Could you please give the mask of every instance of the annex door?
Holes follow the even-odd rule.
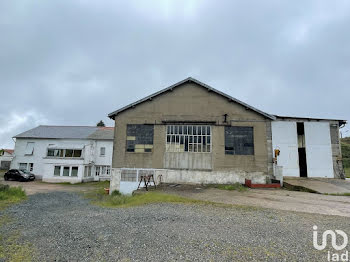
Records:
[[[283,166],[283,176],[288,176],[299,177],[299,172],[298,149],[298,143],[296,122],[286,121],[274,121],[271,123],[272,127],[272,139],[273,149],[280,149],[280,154],[278,157],[278,161],[277,166]]]
[[[307,169],[308,177],[317,177],[334,178],[333,168],[332,153],[331,141],[330,134],[330,126],[328,122],[304,122],[305,132],[305,145],[306,151]]]

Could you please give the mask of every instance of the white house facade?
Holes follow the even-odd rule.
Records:
[[[15,150],[9,149],[1,149],[0,152],[0,169],[3,170],[8,170],[10,167],[11,162],[13,158],[13,151]]]
[[[26,169],[35,174],[37,178],[41,179],[46,182],[65,182],[76,183],[88,181],[108,180],[110,176],[110,170],[112,161],[113,141],[114,128],[110,127],[69,126],[39,126],[14,137],[16,140],[13,159],[11,164],[11,168],[16,169]]]

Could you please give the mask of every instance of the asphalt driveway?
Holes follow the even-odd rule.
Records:
[[[258,208],[224,207],[209,205],[177,204],[155,204],[131,208],[107,209],[92,205],[79,194],[70,192],[52,192],[32,195],[25,201],[0,212],[0,214],[11,218],[11,222],[0,228],[0,235],[5,236],[18,229],[21,235],[21,241],[33,243],[34,254],[38,261],[326,261],[326,251],[318,251],[313,248],[312,241],[312,225],[317,225],[320,231],[328,229],[341,229],[350,235],[350,220],[346,217],[301,213]]]

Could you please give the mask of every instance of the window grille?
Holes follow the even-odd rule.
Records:
[[[167,125],[166,146],[166,152],[191,152],[204,153],[211,152],[211,126],[205,125]]]

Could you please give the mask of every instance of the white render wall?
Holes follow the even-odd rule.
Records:
[[[6,162],[11,162],[13,158],[13,155],[8,153],[9,152],[3,152],[5,153],[1,156],[0,157],[0,170],[2,166],[1,164],[3,161]]]
[[[111,166],[112,161],[113,141],[111,140],[101,140],[101,141],[82,139],[34,139],[16,138],[14,157],[10,168],[19,168],[20,163],[34,163],[33,172],[37,178],[42,179],[45,181],[54,182],[79,182],[83,181],[84,165],[98,165]],[[59,158],[47,157],[47,152],[48,148],[82,149],[82,157],[73,159],[67,158]],[[62,177],[54,176],[54,167],[59,165],[64,166],[78,166],[78,177]],[[34,142],[34,150],[33,155],[25,155],[26,146],[28,142]],[[99,154],[101,145],[106,148],[106,154],[103,158]]]
[[[13,157],[14,156],[6,152],[4,152],[4,155],[0,156],[0,162],[3,161],[12,161]]]

